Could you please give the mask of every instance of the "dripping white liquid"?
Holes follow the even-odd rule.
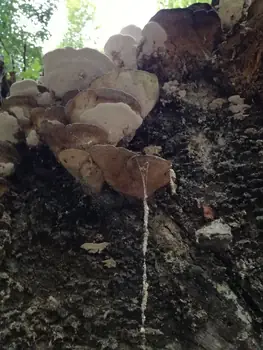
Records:
[[[141,173],[143,188],[143,196],[144,218],[144,223],[143,228],[144,226],[143,245],[142,249],[143,255],[143,278],[142,291],[141,314],[141,327],[140,332],[142,336],[142,350],[146,350],[146,340],[145,323],[146,319],[145,312],[147,307],[148,297],[148,287],[149,285],[147,279],[147,268],[146,257],[148,245],[149,231],[148,227],[149,217],[149,209],[147,201],[147,180],[148,166],[148,162],[145,167],[141,167],[138,165]]]

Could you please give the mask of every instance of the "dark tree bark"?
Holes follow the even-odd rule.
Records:
[[[6,74],[5,68],[4,65],[4,61],[0,60],[0,106],[1,104],[2,99],[7,97],[9,93],[10,85],[7,79]]]
[[[149,199],[150,213],[149,223],[150,239],[147,258],[149,287],[149,298],[146,313],[147,349],[206,350],[259,350],[263,348],[262,333],[263,309],[263,263],[262,244],[263,222],[263,156],[262,59],[261,54],[262,40],[263,10],[257,1],[250,10],[245,27],[239,25],[219,44],[219,38],[223,39],[216,14],[203,8],[178,12],[163,12],[156,15],[157,21],[167,24],[169,53],[161,59],[141,60],[142,67],[157,73],[162,83],[176,79],[162,90],[160,101],[152,113],[146,119],[129,146],[131,150],[142,152],[145,146],[159,146],[161,157],[172,160],[178,181],[177,195],[172,196],[168,188],[159,190],[154,197]],[[142,270],[143,208],[142,202],[121,195],[106,187],[98,197],[88,197],[65,169],[59,166],[49,150],[45,148],[30,151],[20,146],[23,160],[11,181],[11,189],[1,197],[0,259],[1,263],[0,284],[1,293],[0,342],[2,349],[140,349]],[[108,247],[99,254],[90,254],[79,247],[86,242],[109,242]],[[105,260],[113,259],[117,265],[106,265]],[[236,96],[228,98],[237,93],[246,98],[245,102]],[[181,28],[180,39],[175,28]]]

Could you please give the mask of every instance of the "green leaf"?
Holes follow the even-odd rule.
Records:
[[[41,49],[44,40],[49,38],[50,34],[47,29],[48,24],[59,0],[43,0],[40,5],[33,0],[1,0],[0,15],[0,53],[5,55],[5,65],[9,71],[16,71],[18,78],[29,77],[37,77],[35,72],[39,71],[39,63],[41,66],[41,58],[42,54]],[[38,67],[36,65],[35,59],[38,59]],[[35,64],[33,68],[30,66]]]

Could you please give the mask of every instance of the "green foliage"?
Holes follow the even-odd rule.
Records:
[[[75,48],[83,48],[85,45],[85,41],[90,38],[85,34],[88,32],[88,28],[92,21],[93,20],[96,8],[90,0],[66,0],[66,4],[68,13],[68,27],[63,39],[59,46],[59,47],[63,47],[68,46]]]
[[[56,7],[57,0],[1,0],[0,15],[0,53],[4,55],[5,63],[8,71],[13,71],[17,72],[17,78],[37,78],[41,69],[41,58],[42,54],[41,50],[41,46],[44,40],[48,38],[50,34],[47,29],[48,23]]]
[[[189,6],[193,4],[198,2],[201,3],[211,3],[211,1],[207,0],[197,0],[199,1],[193,0],[158,0],[158,3],[159,9],[168,8],[184,8]]]

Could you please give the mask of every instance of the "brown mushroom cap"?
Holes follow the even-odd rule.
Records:
[[[64,149],[74,148],[77,149],[87,150],[93,145],[98,144],[103,144],[107,143],[108,138],[108,134],[103,130],[96,126],[85,124],[78,123],[65,125],[61,124],[53,124],[47,121],[42,122],[39,130],[39,134],[43,139],[49,146],[55,154]]]
[[[36,99],[32,96],[11,96],[5,99],[4,99],[1,107],[6,110],[7,110],[11,107],[16,106],[21,106],[25,105],[30,107],[32,108],[37,107],[37,103]]]
[[[159,84],[158,79],[156,75],[145,71],[138,70],[121,69],[117,71],[115,70],[108,73],[95,79],[90,85],[91,89],[107,88],[111,88],[120,90],[126,93],[131,95],[138,101],[142,109],[141,116],[145,118],[155,105],[158,100],[159,96]]]
[[[66,114],[70,118],[71,122],[76,122],[80,121],[80,116],[85,110],[93,108],[101,103],[115,103],[122,102],[130,106],[132,110],[141,115],[141,107],[139,103],[136,98],[129,94],[121,90],[103,87],[104,88],[93,89],[89,89],[80,92],[73,98],[68,102],[65,108]]]
[[[161,158],[153,156],[142,156],[121,147],[116,147],[109,145],[94,145],[89,151],[92,158],[102,171],[106,182],[110,184],[114,189],[125,194],[136,197],[141,199],[144,198],[144,189],[142,177],[144,173],[139,169],[146,166],[148,170],[145,174],[147,196],[151,195],[158,189],[164,186],[170,182],[170,176],[169,171],[172,163]]]
[[[19,124],[23,129],[27,129],[29,127],[30,123],[30,114],[32,109],[38,106],[36,99],[32,96],[11,96],[9,97],[3,101],[2,108],[10,113],[12,113],[17,119]]]
[[[43,107],[36,107],[32,109],[30,115],[30,119],[32,122],[32,124],[38,128],[39,128],[41,123],[44,119],[45,108]]]
[[[55,121],[57,121],[65,125],[67,121],[64,107],[60,106],[52,106],[47,108],[41,107],[37,107],[32,109],[31,112],[31,120],[34,125],[38,128],[40,128],[41,124],[44,120]]]
[[[89,186],[92,191],[98,193],[101,191],[104,181],[103,173],[102,172],[98,166],[93,162],[91,157],[89,155],[89,157],[83,164],[80,169],[81,182],[84,184]]]
[[[126,166],[127,170],[131,175],[131,176],[138,185],[138,189],[137,196],[142,199],[144,195],[144,190],[142,181],[142,177],[144,177],[146,188],[146,192],[147,196],[151,195],[158,189],[170,183],[170,176],[171,162],[157,156],[147,155],[136,155],[128,160]]]
[[[89,153],[83,150],[76,149],[70,148],[71,149],[66,149],[60,152],[59,151],[58,158],[59,162],[68,170],[70,174],[74,176],[75,178],[79,178],[80,176],[80,170],[82,166],[89,158]]]
[[[67,122],[67,120],[64,107],[62,106],[51,106],[45,110],[45,114],[44,115],[45,119],[50,120],[56,120],[64,124],[68,123]]]
[[[104,182],[104,180],[102,172],[96,164],[92,160],[88,152],[80,149],[70,148],[71,149],[66,149],[62,151],[58,154],[58,159],[63,166],[67,169],[69,173],[77,179],[83,184],[88,186],[93,192],[100,192]]]

